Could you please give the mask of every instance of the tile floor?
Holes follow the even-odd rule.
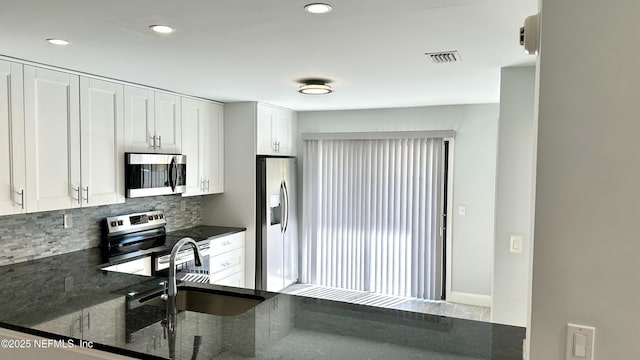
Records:
[[[305,296],[367,305],[376,306],[422,313],[489,322],[491,318],[491,309],[487,307],[476,306],[444,302],[445,301],[433,301],[375,294],[367,292],[331,288],[305,284],[293,284],[280,292],[301,296]]]

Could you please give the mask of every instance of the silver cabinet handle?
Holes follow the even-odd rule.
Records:
[[[205,185],[205,180],[202,180],[201,183],[201,191],[204,192],[205,192],[205,188],[204,183]]]
[[[151,135],[152,144],[152,148],[155,149],[156,147],[156,137],[154,134],[152,137]]]
[[[86,194],[85,200],[88,205],[89,201],[89,188],[88,186],[84,188],[83,191],[87,193]]]
[[[25,206],[24,208],[24,189],[22,189],[22,190],[18,192],[16,191],[17,194],[20,194],[21,199],[20,203],[17,203],[22,207],[20,208],[24,210]]]
[[[81,204],[81,200],[80,187],[77,187],[73,189],[77,194],[77,200],[78,204]]]
[[[208,193],[210,190],[210,181],[208,178],[206,181],[207,185],[206,190]]]
[[[161,137],[162,136],[158,135],[158,149],[161,149]]]

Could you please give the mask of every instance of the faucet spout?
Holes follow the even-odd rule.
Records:
[[[190,246],[194,253],[194,261],[196,266],[202,266],[201,255],[197,243],[193,239],[189,238],[183,238],[176,243],[172,249],[170,257],[169,275],[168,282],[168,289],[167,294],[169,298],[175,298],[177,293],[176,274],[176,258],[179,251],[186,245]]]

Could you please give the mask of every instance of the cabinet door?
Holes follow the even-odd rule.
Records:
[[[28,212],[42,211],[80,207],[80,135],[79,112],[79,76],[30,66],[24,66],[24,81],[26,145],[26,170],[29,175],[26,184],[25,199]]]
[[[53,334],[77,338],[81,338],[82,332],[82,312],[78,311],[70,314],[64,315],[49,321],[33,326],[34,329],[48,332]]]
[[[257,155],[270,155],[274,153],[272,133],[272,129],[275,115],[275,109],[265,104],[258,103],[257,107],[256,132],[257,136]]]
[[[81,147],[82,153],[81,160],[82,206],[93,206],[120,203],[124,203],[124,122],[123,85],[82,77],[80,81],[81,121]]]
[[[125,326],[125,297],[120,297],[109,301],[87,308],[82,311],[83,318],[82,323],[83,328],[82,335],[82,339],[112,346],[120,346],[125,344],[126,331]]]
[[[126,151],[131,152],[151,152],[155,151],[153,137],[155,136],[154,119],[154,92],[146,89],[130,86],[124,86],[124,102],[125,142]]]
[[[182,98],[182,154],[187,155],[187,164],[186,191],[181,195],[186,196],[200,195],[204,193],[205,185],[204,165],[205,151],[205,143],[204,139],[205,135],[206,111],[205,102],[186,98]]]
[[[294,119],[293,115],[293,111],[285,109],[275,109],[275,113],[272,131],[272,140],[276,143],[275,148],[277,154],[282,155],[294,155],[293,126]]]
[[[207,194],[221,193],[224,191],[224,132],[223,105],[212,103],[207,103],[207,120],[205,124],[204,159],[204,177],[206,182],[205,187]]]
[[[155,92],[155,133],[157,137],[157,143],[156,152],[165,153],[181,153],[181,104],[179,96],[171,94],[159,92]]]
[[[22,65],[5,61],[0,61],[0,150],[0,196],[0,215],[19,213],[25,211],[24,200],[25,178],[24,130]]]

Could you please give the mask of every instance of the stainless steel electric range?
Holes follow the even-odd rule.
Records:
[[[105,263],[116,264],[103,268],[103,270],[150,276],[166,276],[168,272],[171,247],[183,236],[172,236],[167,234],[166,229],[167,220],[163,211],[157,210],[105,218],[102,245],[103,259]],[[179,252],[176,258],[177,270],[182,273],[182,279],[193,282],[209,283],[209,241],[203,241],[198,244],[203,263],[201,267],[196,267],[193,261],[193,253],[188,249]]]

